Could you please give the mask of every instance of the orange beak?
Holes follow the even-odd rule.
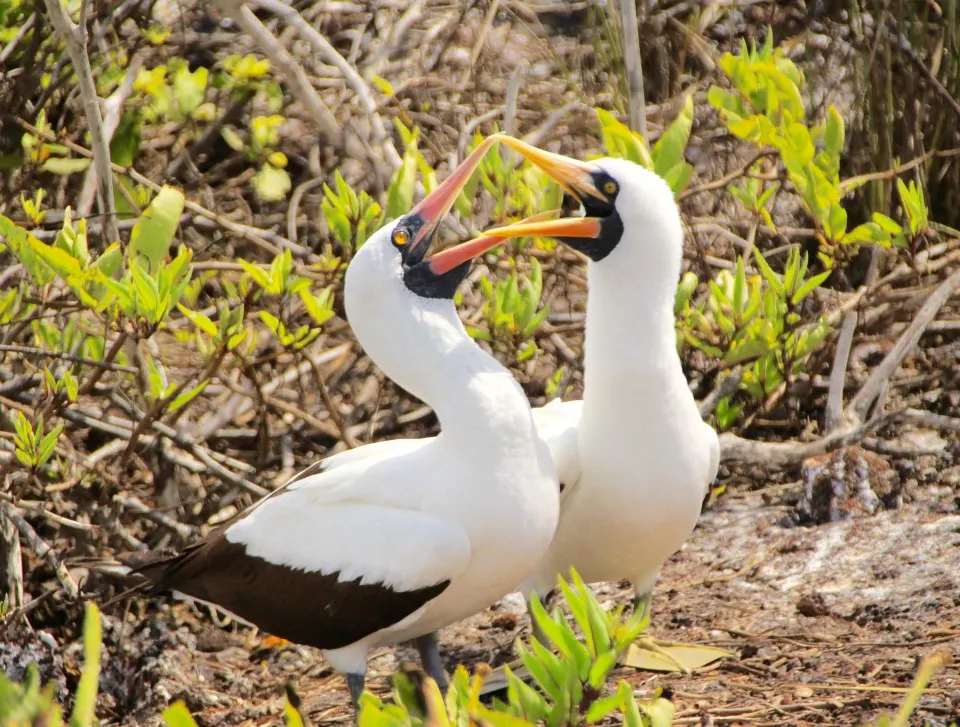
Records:
[[[592,196],[604,202],[608,201],[607,197],[594,186],[592,175],[600,170],[592,164],[554,153],[545,151],[505,134],[493,134],[484,141],[496,141],[516,151],[526,159],[540,168],[563,188],[568,193],[580,200],[587,195]]]
[[[410,242],[411,248],[424,243],[428,244],[443,218],[453,206],[457,198],[488,150],[496,141],[491,137],[481,142],[473,152],[432,192],[411,210],[410,214],[419,214],[424,220],[424,224],[414,240]]]
[[[431,271],[435,274],[441,275],[446,273],[460,265],[485,253],[503,242],[507,237],[520,235],[493,235],[499,230],[491,230],[485,235],[444,250],[428,258]],[[501,230],[507,230],[519,225],[528,225],[547,224],[541,221],[556,215],[559,211],[552,210],[534,215]],[[523,234],[534,234],[532,233],[519,233]]]

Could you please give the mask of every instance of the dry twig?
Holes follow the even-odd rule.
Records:
[[[92,156],[98,179],[98,203],[109,243],[120,240],[114,201],[110,155],[98,98],[90,64],[86,51],[86,31],[85,27],[87,0],[82,1],[79,27],[74,24],[63,5],[57,0],[44,0],[53,25],[65,43],[78,78],[79,90],[83,103],[86,118],[91,134]]]

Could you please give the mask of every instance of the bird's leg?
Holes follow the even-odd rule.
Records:
[[[365,674],[361,673],[346,673],[345,677],[350,694],[352,703],[356,711],[359,709],[359,699],[364,690],[365,684]]]
[[[641,593],[642,592],[635,592],[634,601],[634,605],[635,613],[649,618],[652,601],[652,590]]]
[[[439,652],[438,643],[435,632],[419,637],[414,641],[421,659],[422,666],[427,675],[434,679],[444,695],[449,685],[449,680],[444,668]]]
[[[684,645],[676,642],[658,640],[649,635],[643,634],[637,638],[635,642],[638,647],[651,651],[661,656],[669,661],[681,671],[686,674],[691,674],[690,669],[668,650],[671,648]],[[652,604],[652,589],[643,592],[635,591],[634,602],[635,613],[649,618]]]

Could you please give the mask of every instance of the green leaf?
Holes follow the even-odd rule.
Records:
[[[688,93],[681,110],[677,117],[664,132],[654,146],[651,155],[654,161],[654,171],[661,176],[664,177],[682,161],[692,128],[694,113],[693,95]]]
[[[41,166],[41,170],[55,174],[64,176],[85,171],[91,165],[91,160],[84,158],[72,158],[50,157]]]
[[[182,700],[178,700],[163,711],[162,718],[168,727],[197,727],[196,723],[190,713],[186,705]]]
[[[201,65],[192,73],[186,64],[178,68],[173,77],[173,83],[174,93],[180,113],[184,116],[189,116],[198,108],[203,101],[207,86],[209,70]]]
[[[268,202],[284,200],[292,188],[292,183],[289,173],[284,169],[279,168],[267,162],[262,165],[259,171],[252,180],[256,194],[262,200]]]
[[[765,259],[763,255],[757,254],[755,258],[763,276],[780,297],[786,297],[786,288],[780,276],[774,272]]]
[[[138,220],[131,233],[129,249],[130,260],[139,260],[150,275],[154,275],[159,269],[161,263],[167,257],[179,224],[179,219],[185,205],[185,197],[181,191],[169,186],[164,186]]]
[[[599,654],[590,669],[588,679],[588,683],[593,687],[597,689],[601,688],[605,683],[607,677],[611,671],[615,668],[617,660],[617,652],[613,650],[607,650]]]
[[[70,722],[72,727],[90,727],[95,717],[96,698],[99,684],[101,637],[101,624],[99,611],[94,603],[87,601],[86,606],[83,634],[84,652],[84,664],[75,697],[74,707]]]
[[[185,406],[203,392],[210,380],[206,380],[186,391],[181,393],[169,404],[168,411],[172,413]]]
[[[45,245],[41,241],[3,215],[0,215],[0,232],[9,244],[14,253],[39,286],[45,285],[54,279],[54,273],[46,263],[37,254],[34,249],[34,245]]]
[[[623,702],[623,696],[618,692],[601,697],[592,703],[589,707],[586,714],[586,720],[588,724],[600,722],[605,717],[618,708],[622,706]],[[629,699],[633,700],[632,693]]]
[[[178,303],[177,306],[178,310],[196,326],[206,333],[211,337],[216,337],[218,333],[217,326],[213,323],[211,319],[201,312],[197,311],[193,311]]]
[[[15,410],[12,417],[13,422],[17,436],[19,440],[18,444],[25,447],[29,445],[33,440],[33,429],[29,421],[21,411]]]
[[[63,429],[63,425],[61,423],[43,437],[37,449],[37,467],[43,467],[53,454],[59,437]]]
[[[791,301],[795,306],[812,292],[821,286],[830,275],[832,271],[828,270],[805,281],[792,296]]]
[[[159,319],[158,313],[159,291],[156,282],[137,263],[132,261],[130,266],[137,310],[140,315],[151,323],[157,323]]]
[[[412,208],[417,174],[417,153],[415,147],[409,147],[404,154],[401,166],[393,173],[387,196],[387,218],[395,219],[407,213]]]

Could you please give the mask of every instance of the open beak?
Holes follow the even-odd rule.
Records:
[[[587,238],[594,239],[599,237],[602,231],[601,219],[593,217],[575,217],[544,221],[529,221],[530,218],[507,226],[489,229],[484,231],[484,239],[489,237],[499,239],[502,243],[503,239],[527,236],[533,236],[563,238]],[[463,244],[469,244],[476,241],[471,241]]]
[[[567,192],[581,201],[588,195],[604,202],[608,201],[607,197],[594,186],[592,174],[600,170],[594,165],[568,157],[539,149],[520,140],[504,134],[493,134],[484,141],[496,141],[509,147],[540,168],[563,188]]]
[[[451,209],[460,193],[496,139],[488,137],[447,177],[411,211],[410,215],[418,215],[425,221],[415,239],[410,242],[412,259],[422,259],[430,245],[436,231],[444,217]]]
[[[429,257],[427,261],[431,271],[436,275],[442,275],[452,270],[460,265],[485,253],[503,242],[508,237],[512,237],[535,233],[521,233],[517,235],[493,235],[499,230],[509,230],[519,225],[531,225],[546,224],[545,220],[555,217],[559,213],[558,209],[539,213],[508,227],[500,228],[491,231],[485,235],[446,249]]]

